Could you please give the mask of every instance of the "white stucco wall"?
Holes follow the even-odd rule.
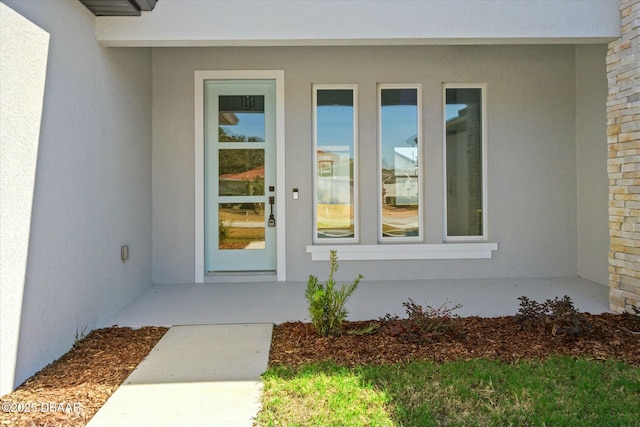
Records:
[[[11,352],[18,362],[12,367],[2,366],[2,370],[15,368],[13,385],[3,384],[2,394],[68,350],[74,341],[76,331],[89,331],[101,320],[142,292],[151,282],[151,53],[145,49],[108,50],[95,42],[95,17],[77,0],[2,0],[5,4],[51,36],[47,58],[41,50],[32,60],[34,65],[46,60],[46,74],[32,212],[24,292],[13,300],[2,300],[2,312],[20,313],[19,332],[14,324],[2,324],[3,334],[7,326],[19,337],[17,343],[2,342],[3,352]],[[2,275],[13,274],[13,267],[5,265],[6,248],[2,245]],[[120,259],[120,247],[125,244],[130,246],[130,260],[124,263]],[[11,35],[10,43],[26,43],[26,36],[18,31]],[[2,86],[3,102],[20,103],[28,100],[5,98],[6,88]],[[31,67],[31,63],[3,63],[3,67]],[[21,145],[20,139],[3,140],[3,145]],[[40,121],[31,117],[34,132]],[[11,304],[21,296],[22,304]],[[12,85],[28,83],[17,79]]]
[[[442,261],[344,262],[339,274],[349,277],[358,272],[367,272],[367,279],[411,279],[430,278],[572,276],[578,275],[576,115],[576,70],[574,46],[407,46],[401,47],[195,48],[158,48],[153,50],[154,108],[153,176],[154,238],[153,279],[155,283],[185,283],[194,281],[193,70],[198,69],[285,69],[286,117],[287,195],[294,188],[300,188],[300,200],[287,202],[287,280],[306,280],[309,273],[322,274],[326,269],[325,263],[312,262],[305,249],[312,239],[311,112],[311,83],[357,83],[359,90],[360,144],[360,187],[371,188],[376,181],[376,83],[421,83],[423,88],[423,126],[425,138],[425,219],[427,243],[441,243],[443,232],[443,204],[442,82],[487,83],[489,241],[499,243],[499,249],[490,260]],[[376,210],[377,192],[360,190],[361,243],[375,245],[377,232]],[[584,52],[584,60],[598,52]]]
[[[609,245],[608,216],[608,187],[609,183],[607,171],[606,101],[608,92],[605,61],[607,50],[606,46],[576,46],[576,120],[578,199],[578,274],[583,277],[608,286],[608,259]]]
[[[100,17],[97,21],[97,38],[102,44],[112,46],[285,46],[290,45],[463,44],[540,43],[576,43],[609,41],[620,35],[618,0],[435,0],[423,1],[401,0],[297,0],[161,0],[152,12],[143,13],[139,19],[124,17]]]
[[[0,3],[0,212],[0,344],[0,395],[10,391],[14,383],[23,296],[26,273],[35,178],[49,41],[49,34],[5,5]]]

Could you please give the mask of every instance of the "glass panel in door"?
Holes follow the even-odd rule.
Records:
[[[207,273],[242,271],[275,271],[276,255],[275,206],[275,81],[226,81],[206,81],[205,86],[205,158],[205,265]]]

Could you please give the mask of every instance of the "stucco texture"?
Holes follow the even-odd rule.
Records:
[[[106,50],[95,42],[95,18],[80,2],[73,0],[50,1],[6,0],[5,4],[50,37],[48,50],[38,51],[32,61],[45,61],[46,73],[41,101],[41,120],[34,117],[31,126],[39,125],[37,163],[33,192],[33,202],[25,276],[19,287],[22,304],[10,304],[9,300],[2,300],[2,313],[10,312],[19,317],[19,323],[1,326],[12,329],[19,339],[12,343],[2,342],[3,348],[16,359],[12,366],[2,364],[2,369],[13,370],[14,384],[3,384],[3,392],[16,385],[69,349],[78,333],[90,331],[104,317],[120,308],[151,284],[151,56],[148,49]],[[120,246],[129,244],[131,256],[125,264],[120,259]],[[22,141],[12,138],[2,143],[13,147]],[[3,260],[3,275],[19,266],[5,268]],[[16,43],[24,43],[22,34],[18,32]],[[28,96],[24,99],[13,99],[17,103],[27,102]]]
[[[0,395],[11,390],[14,383],[23,296],[26,272],[38,148],[49,40],[49,34],[5,5],[0,3],[0,86],[2,93],[0,100],[0,208],[0,281],[0,299],[2,306],[0,313],[1,336],[0,340]]]
[[[153,283],[188,283],[194,280],[194,124],[193,73],[199,69],[281,69],[285,70],[286,148],[286,194],[299,187],[300,199],[287,201],[286,263],[288,280],[305,280],[309,273],[318,274],[326,271],[326,263],[312,262],[304,247],[312,242],[312,83],[349,83],[358,85],[359,131],[359,193],[361,244],[377,244],[377,168],[377,130],[376,87],[377,83],[418,83],[422,85],[425,189],[425,243],[443,243],[443,140],[442,83],[483,83],[487,84],[488,240],[500,244],[491,260],[448,260],[375,262],[357,261],[341,264],[340,274],[349,277],[361,271],[372,280],[489,277],[541,277],[578,275],[578,186],[591,180],[591,172],[583,167],[579,183],[577,147],[577,114],[583,121],[601,112],[578,111],[576,89],[577,75],[604,83],[604,67],[595,66],[585,71],[576,70],[576,47],[571,45],[526,46],[327,47],[219,48],[153,48],[153,198],[154,228]],[[605,93],[581,86],[580,103],[605,103]],[[602,48],[580,50],[581,62],[602,57]],[[597,169],[592,175],[606,186],[606,177]],[[583,142],[590,146],[602,143],[594,137]],[[606,229],[606,220],[589,223]],[[601,207],[606,213],[606,194]],[[600,118],[604,133],[605,117]]]

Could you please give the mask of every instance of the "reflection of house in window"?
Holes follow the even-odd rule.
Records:
[[[264,195],[265,154],[263,149],[237,149],[220,149],[218,152],[219,196]]]
[[[351,204],[351,190],[352,184],[350,147],[346,146],[324,146],[317,152],[318,164],[318,170],[317,193],[319,203],[328,204]]]
[[[333,160],[319,160],[318,163],[318,175],[321,177],[332,177],[333,175]]]
[[[482,145],[480,120],[480,112],[478,106],[479,102],[475,105],[460,105],[457,114],[446,121],[447,214],[447,235],[452,236],[465,236],[482,235]]]
[[[259,166],[261,167],[238,173],[223,174],[219,176],[219,195],[224,196],[243,196],[260,195],[264,194],[264,180],[265,170],[264,166]]]
[[[394,147],[394,164],[393,169],[384,166],[382,173],[383,185],[383,203],[390,206],[418,206],[419,190],[418,167],[418,151],[417,147]]]
[[[355,235],[355,198],[354,173],[355,161],[354,156],[356,141],[356,120],[354,105],[356,88],[354,86],[328,87],[314,86],[314,117],[315,177],[314,181],[315,203],[315,239],[353,239]]]

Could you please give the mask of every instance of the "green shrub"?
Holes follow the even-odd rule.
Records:
[[[336,336],[342,334],[342,323],[346,318],[348,313],[345,304],[350,295],[356,290],[359,282],[363,277],[361,274],[349,285],[344,285],[337,290],[333,275],[338,269],[337,254],[337,250],[330,250],[330,271],[328,280],[323,284],[318,283],[318,278],[311,274],[308,280],[305,297],[308,302],[311,320],[319,335],[324,336],[331,335]]]

